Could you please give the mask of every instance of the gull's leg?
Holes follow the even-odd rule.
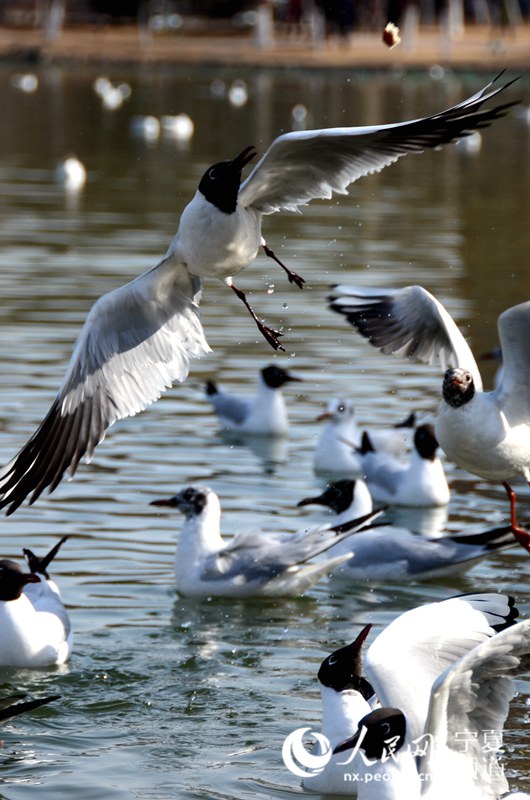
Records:
[[[520,527],[517,520],[516,511],[516,494],[506,481],[502,484],[506,491],[510,502],[510,520],[511,530],[514,536],[520,545],[530,553],[530,533],[523,528]]]
[[[232,280],[228,278],[227,283],[237,296],[244,304],[263,336],[273,349],[285,351],[278,339],[281,335],[281,333],[266,326],[263,322],[259,320],[249,303],[244,292],[233,284]]]
[[[291,270],[285,265],[282,262],[275,254],[272,249],[268,247],[264,239],[262,237],[261,243],[266,255],[274,260],[286,273],[288,277],[290,283],[295,283],[299,288],[303,288],[305,281],[302,277],[295,272]]]

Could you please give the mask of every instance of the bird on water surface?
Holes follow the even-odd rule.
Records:
[[[280,348],[278,333],[259,320],[233,278],[256,259],[260,246],[286,270],[289,280],[301,287],[303,279],[283,265],[266,244],[261,233],[262,216],[281,210],[295,211],[312,200],[346,192],[348,186],[358,178],[380,170],[405,155],[451,142],[502,117],[513,102],[483,109],[483,105],[508,87],[511,82],[492,90],[492,82],[466,100],[442,112],[417,120],[387,125],[291,132],[278,137],[242,183],[242,171],[257,153],[249,146],[233,159],[217,163],[207,169],[191,202],[183,209],[178,229],[165,255],[157,265],[125,285],[102,296],[91,309],[77,339],[64,379],[48,414],[28,442],[0,474],[0,506],[12,514],[29,495],[32,504],[44,490],[54,491],[67,469],[72,477],[83,455],[89,460],[110,426],[118,420],[139,413],[175,381],[184,381],[188,374],[190,360],[210,352],[198,314],[203,278],[216,278],[228,285],[245,304],[264,337],[276,349]]]

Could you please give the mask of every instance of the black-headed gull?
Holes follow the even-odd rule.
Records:
[[[383,523],[357,532],[350,543],[345,544],[355,552],[352,558],[334,571],[333,577],[359,581],[388,581],[421,580],[464,572],[473,566],[475,562],[493,553],[516,545],[509,527],[454,535],[432,534],[428,538],[399,525],[387,525]],[[365,483],[359,480],[343,480],[329,486],[321,495],[307,498],[299,502],[298,506],[318,504],[329,508],[336,513],[335,524],[371,513],[372,507],[371,497]],[[345,548],[343,544],[334,546],[330,554],[340,552]]]
[[[528,652],[530,622],[514,624],[518,613],[512,598],[501,594],[486,593],[459,596],[413,609],[399,616],[380,633],[368,649],[362,667],[360,646],[366,638],[370,626],[365,627],[353,645],[336,651],[322,663],[321,669],[345,671],[339,655],[347,653],[356,682],[345,686],[346,694],[342,699],[329,691],[322,692],[323,720],[333,719],[325,724],[333,754],[321,772],[304,780],[304,788],[327,792],[388,800],[416,800],[420,797],[421,783],[412,752],[395,776],[394,794],[388,787],[390,779],[374,775],[396,765],[387,759],[382,764],[372,748],[377,729],[371,730],[367,740],[361,726],[371,728],[385,721],[384,712],[371,715],[378,704],[391,714],[398,712],[403,718],[380,728],[399,750],[405,742],[427,749],[427,742],[422,739],[432,719],[436,726],[436,737],[444,754],[458,742],[449,738],[469,722],[476,726],[470,729],[475,732],[482,721],[498,722],[502,731],[513,686],[509,687],[509,696],[501,679],[490,696],[482,697],[491,686],[490,677],[504,668],[516,675],[521,656]],[[449,688],[456,677],[454,697],[436,697],[437,686]],[[343,730],[352,730],[356,714],[360,714],[356,732],[346,734],[342,746],[335,745]],[[489,675],[481,670],[485,652],[495,662]],[[499,795],[453,792],[453,797],[492,798]],[[452,794],[433,794],[425,797],[445,799]],[[465,761],[463,777],[467,785],[469,764]],[[347,758],[348,751],[358,745],[353,758]],[[372,780],[364,777],[370,768],[374,770]],[[362,747],[362,737],[369,752],[358,752]],[[455,770],[450,780],[457,781],[460,774]],[[339,680],[334,693],[341,692]],[[443,722],[450,722],[444,733]],[[474,676],[481,685],[474,685]],[[432,705],[437,702],[435,714]]]
[[[378,703],[375,693],[369,682],[362,676],[362,647],[371,629],[372,625],[366,625],[355,640],[350,644],[337,650],[323,660],[318,672],[318,676],[322,706],[321,732],[330,748],[334,748],[356,733],[360,719],[370,712]],[[350,767],[341,765],[345,760],[343,756],[330,757],[324,768],[307,775],[303,783],[304,789],[313,792],[321,792],[327,794],[344,794],[345,780],[344,772],[350,772]],[[318,743],[314,751],[314,755],[324,755],[324,748]]]
[[[442,463],[437,453],[438,445],[432,424],[423,424],[417,428],[414,434],[412,451],[407,461],[395,458],[392,454],[376,450],[372,444],[370,435],[364,432],[360,449],[361,471],[373,498],[377,502],[403,506],[418,507],[443,506],[449,504],[450,492]]]
[[[71,654],[73,636],[68,616],[54,583],[34,572],[24,572],[16,562],[6,559],[0,561],[0,666],[35,667],[58,665],[67,661]]]
[[[189,361],[210,351],[197,313],[203,278],[216,278],[227,284],[246,305],[261,331],[274,348],[280,347],[277,334],[258,320],[244,294],[231,279],[254,260],[262,244],[274,259],[261,234],[262,216],[281,210],[295,210],[312,200],[346,192],[347,187],[358,178],[376,172],[405,155],[450,142],[501,117],[514,102],[485,109],[481,107],[511,84],[491,90],[492,82],[471,97],[447,110],[419,120],[389,125],[293,132],[278,136],[242,184],[242,171],[255,155],[254,147],[246,147],[236,158],[208,167],[191,202],[184,208],[176,234],[162,260],[156,266],[125,285],[101,297],[92,308],[79,335],[63,382],[48,414],[30,440],[4,470],[0,482],[0,506],[13,513],[28,495],[33,503],[46,488],[53,492],[68,469],[72,476],[85,453],[89,460],[110,426],[118,420],[139,413],[175,381],[184,381],[189,371]],[[301,285],[302,279],[287,269],[290,280]]]
[[[435,679],[430,692],[429,706],[422,732],[418,738],[410,725],[407,712],[399,708],[383,708],[370,712],[359,721],[358,731],[335,749],[334,760],[354,749],[364,751],[354,760],[358,775],[358,796],[360,800],[420,800],[445,800],[450,797],[472,800],[497,800],[510,789],[498,758],[510,702],[515,692],[514,678],[528,671],[530,663],[530,619],[504,629],[478,644],[449,666]],[[379,784],[379,792],[374,791],[374,784]]]
[[[221,508],[218,496],[210,488],[201,486],[188,486],[171,498],[152,501],[151,505],[177,508],[186,518],[180,531],[175,558],[175,570],[178,592],[184,595],[199,597],[220,596],[241,598],[264,596],[298,596],[353,555],[351,551],[316,561],[312,561],[359,528],[368,521],[366,517],[340,526],[323,525],[295,533],[266,533],[259,531],[242,532],[226,542],[220,531]],[[369,518],[376,518],[379,512],[375,512]]]
[[[530,403],[528,398],[530,382],[530,300],[502,312],[497,321],[504,368],[502,382],[494,391],[484,392],[480,373],[473,354],[464,337],[447,311],[437,299],[421,286],[410,286],[395,290],[383,290],[338,286],[333,291],[331,309],[345,315],[353,326],[375,346],[384,352],[429,362],[438,356],[445,371],[442,388],[442,398],[435,424],[436,436],[444,452],[459,466],[483,478],[503,482],[511,500],[511,521],[514,534],[525,548],[530,550],[530,536],[518,526],[515,511],[515,496],[508,483],[514,477],[522,477],[530,483]]]
[[[288,421],[286,405],[281,389],[286,383],[303,380],[277,365],[270,365],[260,370],[257,395],[251,399],[245,398],[222,390],[213,381],[208,381],[206,385],[206,398],[213,406],[220,420],[226,429],[252,435],[267,436],[286,436],[288,429]]]
[[[360,475],[362,471],[358,454],[352,449],[351,445],[360,446],[362,434],[356,420],[353,402],[344,398],[331,398],[328,402],[325,411],[318,415],[317,420],[326,422],[319,436],[313,456],[313,466],[315,473],[333,476],[355,477]],[[370,429],[369,435],[377,448],[398,455],[404,452],[410,444],[411,434],[415,424],[415,415],[412,413],[403,421],[390,428],[378,429]]]
[[[33,710],[56,700],[60,699],[61,695],[52,695],[27,701],[19,702],[27,696],[24,694],[17,694],[0,698],[0,721],[4,721],[29,711]]]
[[[333,523],[338,524],[369,514],[373,509],[372,497],[366,484],[362,479],[343,479],[330,484],[321,495],[305,498],[298,502],[297,506],[301,507],[314,504],[325,506],[337,515]]]

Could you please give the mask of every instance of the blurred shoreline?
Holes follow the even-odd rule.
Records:
[[[327,39],[317,44],[302,36],[280,34],[262,43],[253,34],[216,35],[168,34],[154,33],[137,26],[88,26],[64,29],[51,41],[39,29],[0,28],[0,58],[4,63],[11,61],[31,63],[122,65],[138,64],[264,67],[283,69],[362,69],[375,70],[428,68],[435,64],[452,69],[497,72],[505,68],[520,71],[530,71],[530,25],[524,24],[509,28],[494,28],[490,26],[468,26],[461,35],[451,37],[440,27],[421,27],[413,38],[390,49],[383,43],[381,35],[374,33],[355,33],[344,39]]]

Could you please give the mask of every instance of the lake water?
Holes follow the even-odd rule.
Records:
[[[300,292],[263,256],[238,279],[260,315],[284,330],[285,354],[274,356],[235,297],[223,285],[206,284],[201,315],[213,354],[193,364],[189,381],[172,389],[147,412],[113,426],[90,466],[81,465],[74,480],[1,522],[2,557],[20,557],[23,545],[44,553],[60,535],[71,534],[54,567],[75,631],[74,654],[63,670],[1,670],[0,695],[14,691],[62,694],[61,701],[2,728],[0,797],[6,800],[49,799],[288,798],[300,794],[299,782],[281,763],[281,746],[286,735],[302,724],[318,728],[321,711],[315,673],[326,653],[350,641],[368,621],[378,629],[407,608],[462,592],[494,589],[513,593],[524,616],[530,612],[530,556],[518,548],[486,559],[462,577],[406,585],[321,583],[300,599],[259,602],[186,600],[174,593],[173,558],[181,518],[148,505],[194,481],[208,484],[220,495],[227,533],[250,528],[293,531],[328,518],[321,509],[297,510],[296,503],[322,486],[312,471],[312,453],[320,428],[315,419],[331,396],[352,397],[361,424],[389,425],[415,410],[428,420],[438,406],[440,370],[379,355],[325,306],[329,284],[344,282],[385,287],[421,283],[440,297],[470,335],[477,354],[497,345],[496,318],[503,309],[530,297],[528,213],[530,208],[530,127],[516,110],[484,132],[481,151],[472,157],[452,148],[411,157],[353,185],[348,197],[309,206],[301,215],[276,215],[265,220],[264,235],[283,260],[305,276],[308,288]],[[97,72],[50,67],[38,72],[39,90],[27,95],[10,84],[16,69],[0,69],[0,381],[0,464],[8,461],[44,418],[60,382],[77,332],[95,298],[150,267],[162,256],[205,167],[254,143],[261,153],[276,135],[291,128],[291,108],[299,102],[308,108],[308,127],[394,122],[438,111],[475,92],[490,76],[446,74],[440,81],[426,74],[323,73],[144,68],[108,74],[131,85],[132,95],[117,111],[104,110],[92,87]],[[258,369],[275,361],[294,370],[305,382],[286,388],[291,426],[284,453],[272,458],[223,439],[201,391],[204,379],[214,378],[230,389],[252,392]],[[509,509],[503,488],[479,480],[446,463],[452,490],[448,529],[461,532],[470,524],[486,528],[506,523]],[[506,768],[515,788],[530,790],[527,724],[530,683],[521,680],[506,734]],[[132,116],[172,114],[190,113],[196,134],[187,147],[165,137],[149,144],[131,132]],[[90,178],[81,196],[68,198],[54,180],[56,161],[73,151],[85,162]],[[239,109],[211,90],[212,79],[247,81],[248,103]],[[505,97],[530,103],[530,82],[526,76]],[[528,519],[528,491],[521,486],[520,517]],[[494,366],[484,364],[489,384]]]

